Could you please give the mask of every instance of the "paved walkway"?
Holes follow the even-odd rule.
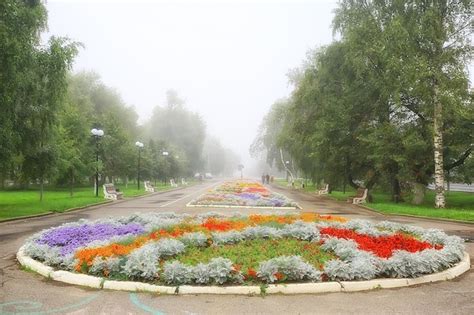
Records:
[[[353,293],[338,293],[314,295],[282,296],[161,296],[143,293],[134,293],[87,289],[48,280],[36,274],[20,270],[19,266],[15,259],[15,253],[27,237],[42,229],[83,218],[92,219],[108,216],[126,215],[138,211],[144,212],[181,211],[191,213],[207,212],[213,209],[206,208],[186,208],[185,204],[217,183],[209,182],[204,184],[179,190],[155,194],[145,197],[91,208],[60,215],[56,215],[10,222],[0,224],[0,314],[22,313],[51,314],[252,314],[332,314],[336,313],[393,314],[405,313],[416,314],[430,313],[435,314],[474,314],[474,271],[470,271],[456,280],[407,288]],[[465,236],[474,236],[474,225],[469,225],[399,217],[389,218],[358,207],[333,201],[297,191],[289,191],[274,187],[300,203],[304,211],[315,211],[321,213],[341,215],[351,218],[365,218],[373,220],[390,220],[406,223],[417,224],[424,227],[436,227],[443,228],[449,233]],[[474,244],[468,242],[466,250],[474,257]],[[241,210],[241,212],[257,212],[254,210]]]

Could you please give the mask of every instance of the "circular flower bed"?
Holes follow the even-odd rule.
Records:
[[[377,278],[398,278],[415,277],[440,271],[451,267],[462,259],[464,247],[462,240],[456,236],[449,236],[440,230],[428,229],[388,222],[373,223],[365,220],[348,221],[343,217],[327,216],[310,213],[263,215],[242,215],[224,216],[215,212],[195,216],[172,213],[151,213],[91,221],[83,220],[48,229],[34,235],[24,245],[24,254],[55,268],[119,280],[136,280],[160,284],[174,284],[218,285],[239,283],[256,284],[294,282],[314,282],[334,280],[365,280]]]
[[[280,208],[285,207],[298,208],[298,205],[293,201],[283,195],[272,192],[258,182],[240,181],[234,181],[232,182],[227,182],[213,189],[189,203],[188,206],[215,206],[256,207],[273,207]]]

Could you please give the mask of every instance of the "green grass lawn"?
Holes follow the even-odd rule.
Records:
[[[42,203],[39,200],[39,189],[17,190],[8,190],[0,191],[0,221],[2,220],[50,212],[63,212],[69,209],[102,203],[104,202],[102,186],[99,186],[99,197],[96,198],[92,187],[85,187],[75,188],[73,196],[71,197],[67,188],[63,188],[45,189]],[[127,188],[125,185],[117,185],[118,189],[123,192],[125,198],[134,197],[146,194],[142,185],[138,191],[136,184],[129,184]],[[155,188],[159,190],[165,190],[172,188],[168,185],[164,185],[158,182]]]
[[[398,203],[390,202],[390,195],[375,194],[373,202],[365,205],[368,207],[383,213],[392,214],[401,214],[435,218],[441,218],[474,222],[474,193],[458,192],[450,192],[446,196],[447,208],[443,209],[438,209],[434,208],[434,200],[435,195],[433,191],[428,191],[424,203],[420,205],[413,205],[408,202]]]
[[[410,203],[409,199],[404,202],[397,203],[391,202],[389,194],[377,192],[372,193],[373,198],[373,202],[364,204],[364,206],[383,213],[390,214],[396,214],[411,215],[423,217],[451,219],[455,220],[470,221],[474,222],[474,193],[460,192],[450,192],[446,194],[447,207],[444,209],[438,209],[434,208],[434,203],[435,195],[433,191],[427,191],[425,201],[420,205],[414,205]],[[328,197],[340,201],[346,201],[349,196],[356,193],[352,190],[344,194],[342,191],[333,191]]]
[[[391,202],[389,194],[376,191],[372,193],[373,198],[373,202],[364,204],[367,207],[380,212],[388,214],[396,214],[411,215],[423,217],[438,218],[467,221],[474,222],[474,193],[460,192],[455,192],[451,191],[446,193],[447,208],[443,209],[438,209],[434,208],[435,192],[427,190],[426,197],[424,203],[420,205],[412,205],[409,201],[398,203]],[[342,201],[346,201],[348,197],[355,194],[355,191],[349,186],[345,193],[341,191],[333,191],[328,197],[335,200]],[[316,187],[310,184],[305,187],[305,191],[312,192],[316,192]],[[276,179],[275,183],[282,186],[287,186],[286,180],[282,179]]]

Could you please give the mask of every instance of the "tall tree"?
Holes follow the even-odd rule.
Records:
[[[187,110],[184,106],[184,101],[180,99],[174,91],[167,91],[167,104],[163,107],[157,106],[154,110],[153,114],[147,126],[149,139],[162,140],[177,148],[179,150],[184,152],[186,159],[189,163],[189,168],[185,171],[188,175],[203,168],[204,163],[202,155],[202,150],[205,137],[205,124],[200,116],[196,113]]]
[[[54,171],[57,154],[57,149],[54,142],[54,128],[59,107],[63,101],[67,86],[66,79],[67,73],[77,52],[78,44],[62,38],[51,38],[47,44],[41,45],[40,36],[46,25],[46,11],[41,1],[23,1],[7,0],[0,3],[1,25],[0,39],[1,47],[1,70],[0,85],[1,103],[3,111],[0,135],[0,145],[3,157],[1,162],[8,163],[14,154],[20,154],[22,158],[22,169],[26,182],[31,179],[39,180],[41,186],[40,195],[40,201],[43,197],[43,184],[46,177],[50,177]]]
[[[432,122],[432,135],[435,188],[436,192],[435,207],[440,208],[445,207],[444,186],[444,149],[443,137],[445,130],[445,113],[458,107],[463,108],[465,103],[467,87],[466,62],[471,57],[472,48],[469,35],[472,30],[472,1],[455,0],[427,1],[418,0],[404,1],[382,1],[349,0],[341,2],[336,14],[335,23],[336,28],[341,34],[343,39],[366,47],[360,50],[360,54],[367,56],[375,55],[384,60],[392,80],[398,87],[395,91],[394,100],[401,100],[400,96],[404,94],[418,100],[415,107],[412,103],[401,103],[415,114],[430,118]],[[371,29],[375,30],[377,36],[367,36],[366,32]],[[369,57],[368,62],[374,62]]]
[[[31,83],[31,73],[34,66],[40,39],[38,34],[46,28],[47,15],[45,7],[38,1],[5,0],[0,2],[0,105],[2,113],[0,117],[0,169],[4,175],[7,168],[17,152],[16,147],[21,141],[22,130],[16,127],[17,120],[17,114],[22,105],[28,102]]]

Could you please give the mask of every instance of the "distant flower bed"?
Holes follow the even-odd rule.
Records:
[[[297,207],[296,203],[284,196],[280,194],[272,192],[258,182],[238,181],[234,182],[227,182],[221,185],[196,199],[191,202],[190,205],[215,206],[231,206],[254,207]]]
[[[194,216],[172,213],[149,213],[117,218],[92,221],[83,220],[48,229],[36,234],[27,241],[24,248],[27,255],[55,268],[120,280],[134,280],[173,285],[188,284],[198,285],[252,283],[314,282],[333,280],[363,280],[384,277],[400,278],[405,277],[415,277],[440,271],[448,268],[460,261],[463,255],[464,245],[459,237],[447,235],[440,230],[428,229],[388,222],[374,223],[362,220],[348,221],[344,218],[307,213],[276,215],[234,215],[230,217],[215,213],[210,213]]]

